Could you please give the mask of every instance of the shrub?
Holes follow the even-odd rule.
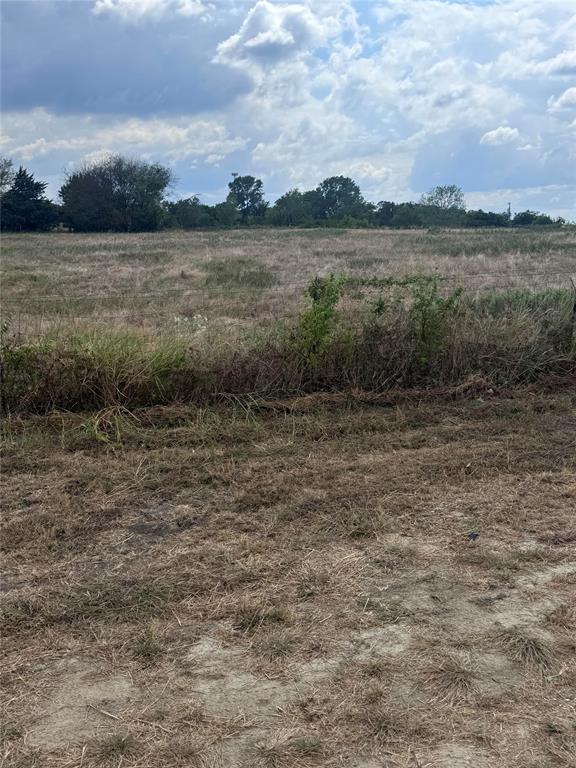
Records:
[[[316,277],[308,288],[308,294],[312,301],[310,308],[301,315],[295,334],[296,345],[304,360],[310,364],[316,363],[328,344],[338,316],[336,308],[341,296],[346,281],[343,276],[337,277],[331,275],[326,278]]]

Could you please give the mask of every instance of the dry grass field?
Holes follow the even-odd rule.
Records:
[[[220,390],[206,403],[181,400],[127,406],[125,381],[112,390],[110,405],[92,410],[52,408],[50,400],[6,414],[2,422],[2,686],[2,767],[10,768],[575,768],[576,756],[576,381],[567,357],[559,374],[551,366],[518,386],[476,375],[410,388],[396,384],[373,391],[334,387],[276,397]],[[185,316],[264,326],[283,312],[296,312],[310,278],[335,272],[387,277],[423,271],[457,276],[469,290],[563,288],[574,274],[576,236],[570,230],[545,233],[255,232],[106,236],[5,237],[2,296],[13,327],[19,314],[22,335],[63,328],[81,315],[85,323],[148,331]],[[548,336],[535,337],[536,320],[524,311],[480,325],[474,343],[489,331],[507,339],[501,369],[531,347],[547,348]],[[63,375],[73,360],[49,358]],[[451,345],[451,366],[465,347]],[[13,361],[28,347],[15,346]]]
[[[548,231],[484,231],[254,230],[219,232],[167,232],[136,235],[72,235],[67,233],[44,235],[7,235],[3,237],[2,297],[5,310],[21,333],[37,333],[72,321],[78,326],[132,327],[152,331],[197,328],[194,318],[205,317],[211,326],[266,326],[272,319],[292,314],[301,302],[303,291],[313,276],[344,273],[354,276],[400,276],[416,272],[437,273],[448,278],[448,286],[462,285],[471,291],[491,289],[567,287],[576,275],[576,228]]]

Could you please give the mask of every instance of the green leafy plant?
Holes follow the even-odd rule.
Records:
[[[429,276],[417,276],[410,286],[412,299],[410,314],[416,338],[418,364],[424,368],[428,367],[433,357],[444,348],[447,342],[447,328],[449,319],[457,311],[462,290],[457,288],[446,296],[441,295],[439,289],[439,277],[435,275]]]
[[[300,317],[296,335],[299,350],[306,362],[312,364],[316,363],[328,344],[338,319],[337,306],[346,282],[346,277],[331,275],[325,278],[315,277],[308,288],[308,294],[312,301],[311,306]]]

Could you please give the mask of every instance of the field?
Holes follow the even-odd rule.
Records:
[[[571,279],[575,277],[576,238],[566,232],[247,232],[113,236],[28,236],[4,238],[5,375],[2,492],[2,766],[9,768],[315,768],[574,768],[576,749],[576,398]],[[353,284],[325,325],[327,303],[311,304],[305,288],[315,276],[344,273],[361,278],[394,279],[401,298],[383,306]],[[185,343],[176,381],[167,349]],[[435,271],[448,281],[402,282]],[[110,339],[124,340],[115,358]],[[108,341],[94,352],[97,335]],[[188,384],[193,372],[205,383]]]
[[[345,272],[353,276],[403,276],[421,270],[448,278],[449,285],[465,285],[468,290],[570,287],[569,278],[574,275],[576,258],[576,228],[549,231],[437,231],[258,230],[206,233],[182,232],[135,235],[72,235],[68,234],[4,236],[2,294],[5,311],[12,314],[13,325],[22,333],[39,333],[63,322],[80,326],[131,327],[151,332],[195,329],[194,318],[206,317],[211,328],[266,326],[270,320],[292,314],[301,304],[304,289],[313,277]]]

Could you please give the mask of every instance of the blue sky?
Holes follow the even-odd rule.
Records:
[[[534,208],[576,219],[576,3],[571,0],[293,0],[2,0],[2,152],[49,181],[50,194],[55,195],[67,169],[113,151],[170,164],[178,180],[174,195],[198,194],[207,202],[222,200],[232,171],[261,176],[270,200],[290,187],[311,188],[328,175],[343,174],[356,178],[368,200],[409,200],[436,184],[453,183],[463,186],[469,206],[503,210],[510,200],[514,209]]]

